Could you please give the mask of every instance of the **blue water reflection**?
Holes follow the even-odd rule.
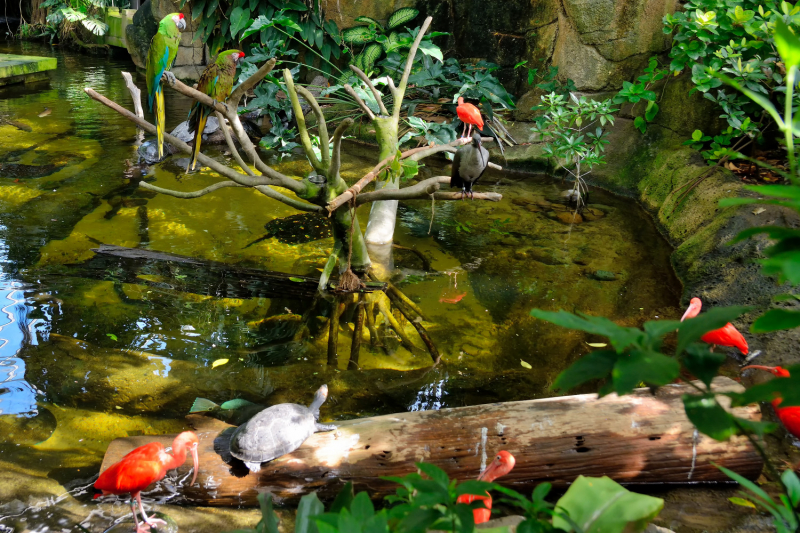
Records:
[[[25,302],[23,293],[18,283],[0,282],[0,343],[0,415],[34,416],[38,413],[36,403],[38,391],[25,380],[25,361],[18,356],[21,349],[25,344],[37,344],[36,335],[32,332],[37,320],[29,321],[27,317],[29,309]]]

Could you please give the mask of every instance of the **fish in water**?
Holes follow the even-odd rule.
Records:
[[[205,414],[207,413],[236,425],[240,425],[251,418],[256,414],[266,408],[266,406],[258,404],[242,399],[236,399],[230,400],[219,405],[207,399],[198,397],[195,400],[188,414]]]
[[[455,304],[461,301],[466,296],[467,292],[459,293],[457,287],[457,279],[458,271],[445,272],[453,281],[453,287],[448,286],[442,293],[439,300],[440,303]]]
[[[51,114],[51,109],[47,107],[46,106],[42,112],[38,114],[38,117],[42,118]]]
[[[266,234],[245,246],[247,248],[260,242],[274,237],[280,242],[287,244],[300,244],[331,237],[332,231],[328,219],[312,212],[274,219],[265,224]]]

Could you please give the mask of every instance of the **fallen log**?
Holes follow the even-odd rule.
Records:
[[[262,466],[260,474],[250,474],[243,464],[232,458],[226,464],[214,446],[221,432],[231,433],[228,424],[202,417],[193,418],[200,440],[200,469],[196,485],[179,489],[176,496],[174,486],[156,487],[149,496],[171,495],[171,502],[223,506],[256,506],[258,492],[271,492],[276,502],[295,503],[302,495],[314,491],[323,499],[335,496],[346,481],[352,481],[356,490],[367,490],[375,498],[394,492],[396,485],[379,477],[404,475],[416,470],[414,463],[422,461],[433,463],[445,470],[452,479],[473,479],[501,448],[510,451],[517,459],[515,470],[501,479],[502,484],[527,494],[537,484],[545,481],[564,488],[579,475],[608,476],[624,484],[671,484],[731,481],[711,463],[725,466],[752,480],[759,476],[763,461],[745,437],[734,437],[723,443],[697,433],[685,415],[680,395],[694,391],[686,384],[664,386],[653,396],[648,389],[639,389],[624,398],[612,394],[600,399],[591,394],[388,415],[339,422],[337,431],[314,434],[297,450]],[[117,439],[110,444],[101,468],[105,469],[136,447],[154,440],[170,445],[174,435],[155,437],[140,436]],[[714,381],[716,391],[742,391],[742,385],[720,376]],[[761,419],[757,405],[733,409],[737,416],[751,420]],[[181,478],[190,470],[190,461],[178,470]]]

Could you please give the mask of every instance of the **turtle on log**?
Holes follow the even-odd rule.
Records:
[[[309,407],[288,403],[275,405],[263,410],[233,432],[230,442],[230,452],[232,456],[243,461],[252,473],[260,472],[262,462],[267,462],[296,450],[313,433],[321,431],[330,431],[336,429],[336,425],[325,425],[318,422],[320,407],[329,395],[327,385],[322,385],[317,391]]]

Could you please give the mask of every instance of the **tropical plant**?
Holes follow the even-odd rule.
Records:
[[[707,160],[718,160],[729,157],[754,142],[763,143],[764,132],[774,125],[763,108],[739,91],[726,90],[721,79],[716,74],[723,73],[739,85],[782,107],[787,94],[786,68],[776,57],[772,30],[779,19],[795,31],[800,30],[800,6],[773,0],[689,0],[682,10],[664,17],[664,33],[673,34],[673,45],[669,69],[677,74],[686,69],[691,69],[693,89],[721,107],[729,128],[721,134],[712,137],[701,132],[685,143],[698,148],[710,147],[702,152]],[[799,102],[796,94],[788,99],[796,106]]]
[[[625,531],[639,531],[661,511],[664,503],[661,499],[631,492],[607,477],[597,478],[578,477],[563,496],[554,505],[545,500],[551,489],[550,483],[539,484],[533,491],[531,498],[496,484],[472,480],[459,483],[450,479],[444,471],[432,464],[416,463],[419,472],[400,477],[382,478],[399,484],[395,494],[386,497],[387,506],[377,512],[367,492],[353,493],[352,484],[348,482],[332,503],[327,512],[315,493],[303,496],[298,504],[294,533],[314,531],[321,533],[423,533],[432,530],[466,533],[474,532],[473,508],[484,507],[481,501],[469,505],[457,502],[458,496],[465,494],[481,494],[493,489],[507,496],[501,501],[520,509],[525,518],[516,528],[519,533],[552,532],[599,533],[621,533]],[[278,518],[273,510],[271,497],[261,493],[258,498],[263,516],[255,529],[238,530],[229,533],[278,533]],[[509,529],[503,528],[495,531],[506,533]]]
[[[409,116],[407,120],[410,129],[400,138],[399,143],[402,144],[414,137],[418,136],[423,137],[427,140],[429,144],[447,144],[457,139],[458,133],[451,123],[446,123],[428,122],[416,116]]]
[[[81,26],[93,34],[99,36],[105,35],[108,30],[108,25],[98,18],[99,10],[108,6],[108,0],[46,0],[40,4],[40,9],[48,9],[48,14],[46,19],[49,24],[59,26],[68,25],[71,23],[80,23]],[[66,34],[68,30],[62,29],[62,35]]]
[[[657,57],[651,57],[643,74],[639,76],[635,82],[624,81],[622,88],[613,99],[613,103],[618,104],[627,103],[634,104],[629,112],[635,116],[633,125],[643,133],[645,133],[648,122],[652,122],[659,111],[659,107],[657,103],[657,95],[651,88],[654,83],[664,78],[669,70],[659,68]],[[637,107],[640,102],[645,104],[642,116],[637,114]]]
[[[587,188],[584,179],[595,165],[605,164],[604,147],[608,142],[605,138],[605,127],[614,123],[613,113],[617,112],[609,99],[598,101],[588,99],[584,96],[578,97],[571,93],[568,101],[563,95],[552,93],[542,96],[543,107],[546,113],[536,118],[532,129],[546,143],[544,154],[567,162],[561,166],[576,180],[573,189],[573,198],[577,205],[583,204]]]
[[[362,50],[352,58],[352,63],[363,71],[369,73],[378,59],[383,55],[398,49],[403,46],[409,47],[415,36],[410,41],[404,42],[398,29],[418,16],[420,11],[412,8],[407,7],[399,9],[390,15],[386,22],[386,27],[377,21],[367,16],[356,17],[356,22],[361,22],[365,25],[356,26],[342,30],[341,35],[342,41],[350,45],[363,45]],[[430,39],[426,45],[420,45],[420,50],[425,52],[424,46],[431,46]]]

